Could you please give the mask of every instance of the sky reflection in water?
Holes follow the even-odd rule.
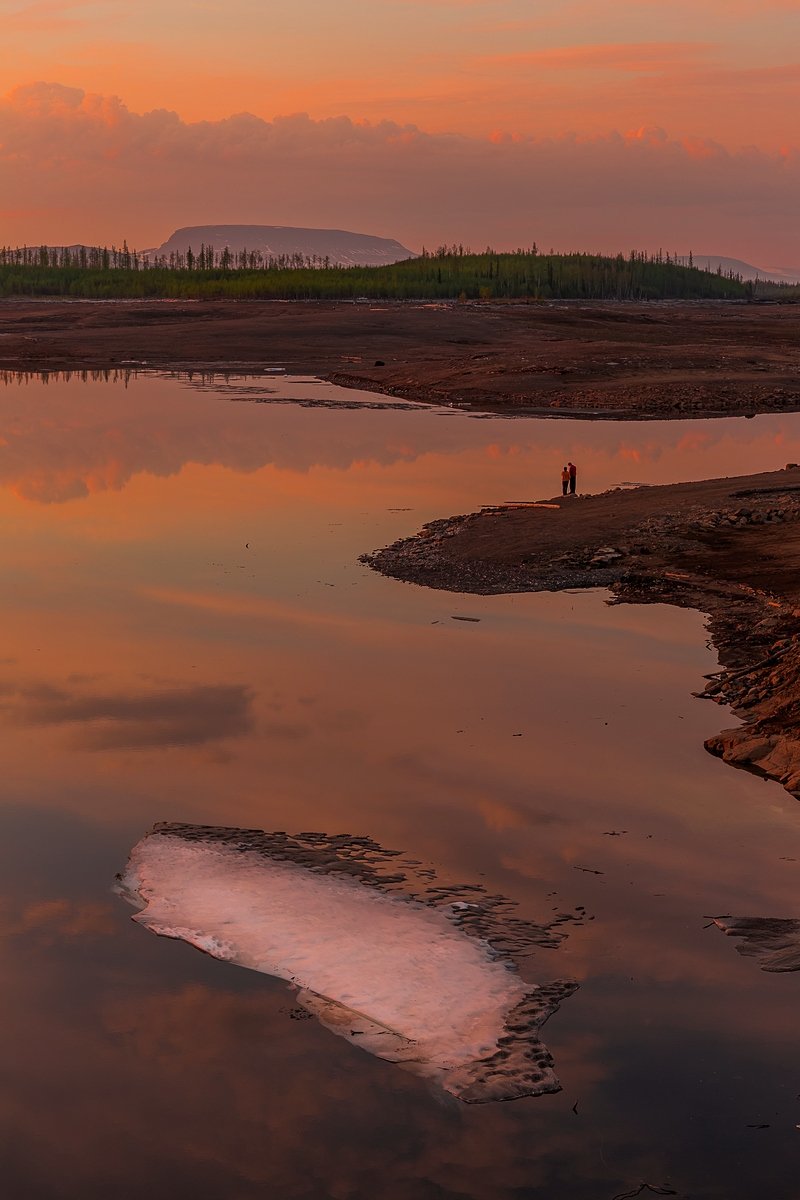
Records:
[[[423,521],[500,500],[551,496],[566,457],[578,462],[583,489],[740,473],[800,460],[800,417],[628,425],[475,419],[447,411],[363,411],[229,402],[240,390],[143,376],[123,386],[50,380],[0,389],[0,471],[3,539],[0,727],[6,783],[2,822],[3,1011],[5,1178],[14,1197],[174,1196],[405,1197],[610,1197],[645,1180],[687,1195],[751,1198],[768,1177],[772,1198],[793,1197],[797,976],[767,977],[706,923],[705,914],[797,915],[800,812],[782,791],[711,759],[702,739],[731,718],[689,695],[713,664],[698,615],[665,608],[606,607],[603,594],[459,597],[384,580],[357,563],[358,554],[417,528]],[[583,903],[595,920],[524,964],[529,979],[575,976],[584,985],[545,1029],[565,1091],[558,1097],[475,1110],[442,1103],[414,1078],[355,1051],[311,1022],[289,1020],[292,998],[282,985],[145,936],[107,889],[132,844],[157,819],[364,833],[435,863],[447,877],[505,891],[533,918]],[[296,398],[355,398],[319,383],[269,383]]]

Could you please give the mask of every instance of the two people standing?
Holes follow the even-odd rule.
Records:
[[[565,497],[568,493],[572,495],[576,495],[576,484],[577,470],[574,463],[570,462],[563,467],[561,475],[562,485],[562,493]]]

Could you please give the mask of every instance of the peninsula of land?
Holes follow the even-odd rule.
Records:
[[[800,304],[717,301],[584,302],[574,301],[484,302],[110,301],[20,300],[0,300],[0,371],[143,369],[257,373],[278,366],[290,372],[321,376],[338,384],[415,401],[506,414],[638,419],[747,415],[800,410]]]
[[[788,791],[800,799],[800,467],[792,463],[780,472],[673,485],[617,489],[598,495],[557,497],[549,500],[488,508],[478,513],[434,521],[413,536],[364,557],[364,561],[388,576],[441,589],[486,594],[606,586],[617,601],[675,604],[704,611],[721,666],[698,695],[729,705],[744,723],[707,739],[706,748],[729,762],[780,781]]]

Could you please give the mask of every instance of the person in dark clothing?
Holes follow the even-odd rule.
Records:
[[[568,492],[570,477],[568,466],[564,466],[561,473],[562,489],[562,493],[565,497]]]
[[[569,483],[569,493],[572,495],[576,494],[576,485],[577,469],[574,463],[570,462],[568,465]]]

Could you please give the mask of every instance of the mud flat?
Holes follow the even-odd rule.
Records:
[[[731,706],[743,724],[707,739],[705,748],[726,761],[779,781],[793,796],[800,795],[800,467],[790,466],[778,472],[685,484],[617,489],[602,494],[488,508],[477,513],[431,522],[415,535],[366,556],[362,560],[387,576],[440,589],[485,594],[606,586],[616,602],[667,603],[704,611],[721,666],[697,695]]]
[[[515,415],[534,414],[614,418],[702,417],[800,410],[800,304],[717,302],[343,303],[196,301],[85,301],[0,299],[0,370],[167,369],[245,373],[280,365],[289,371],[319,375],[335,383],[416,401]]]

